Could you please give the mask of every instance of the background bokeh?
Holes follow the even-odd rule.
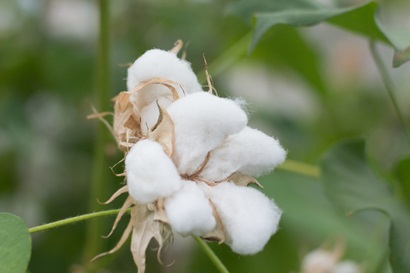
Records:
[[[110,2],[110,22],[109,26],[111,97],[124,90],[127,65],[150,48],[170,49],[178,38],[187,45],[187,58],[205,86],[203,54],[207,60],[217,91],[221,96],[241,97],[247,100],[251,125],[279,138],[288,151],[290,159],[316,165],[329,147],[340,140],[353,137],[363,137],[367,142],[367,152],[372,166],[384,176],[409,150],[405,135],[371,56],[367,39],[326,24],[305,28],[278,26],[268,31],[252,53],[247,54],[252,32],[251,19],[229,12],[233,1],[193,0],[125,0]],[[11,212],[23,218],[29,227],[67,217],[89,212],[89,195],[93,164],[96,120],[86,119],[96,101],[98,22],[98,2],[86,0],[1,0],[0,5],[0,211]],[[347,242],[346,257],[373,268],[385,253],[387,222],[379,219],[385,217],[374,212],[363,212],[348,218],[329,201],[317,179],[278,170],[273,174],[260,179],[268,195],[275,199],[284,212],[280,230],[271,240],[264,251],[254,256],[239,257],[224,245],[212,247],[232,272],[298,272],[302,256],[326,242],[341,238]],[[84,256],[87,223],[80,223],[34,235],[30,272],[84,272],[87,262]],[[148,251],[148,272],[215,272],[214,267],[193,241],[178,239],[165,255],[165,263],[176,262],[167,268],[159,265],[153,252]],[[410,119],[409,64],[389,70],[394,82],[396,94],[407,125]],[[98,262],[98,272],[136,272],[127,244],[117,253]],[[105,195],[98,200],[106,200],[123,181],[108,170],[122,157],[113,140],[106,150],[107,157]],[[384,19],[394,24],[406,17],[410,8],[408,1],[386,1]],[[101,239],[100,251],[108,250],[118,239],[126,223],[122,223],[111,239]],[[385,62],[390,65],[393,49],[380,43],[378,47]],[[98,220],[104,235],[108,233],[113,217]],[[364,1],[319,1],[328,4],[350,4]],[[122,200],[99,209],[118,208]]]

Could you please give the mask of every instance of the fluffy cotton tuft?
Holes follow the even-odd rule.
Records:
[[[302,262],[303,273],[304,272],[319,272],[317,273],[324,272],[330,272],[337,262],[338,258],[334,255],[331,253],[321,249],[318,249],[307,254],[304,258]]]
[[[167,110],[174,122],[175,142],[175,148],[173,158],[181,174],[191,174],[195,172],[204,161],[208,152],[219,146],[228,135],[234,134],[240,131],[246,126],[247,120],[247,114],[233,101],[228,99],[220,98],[206,92],[200,92],[182,98],[171,104]]]
[[[153,49],[146,52],[134,62],[134,64],[128,68],[127,87],[129,91],[135,88],[141,82],[150,80],[154,78],[159,78],[172,81],[178,84],[174,86],[181,97],[182,95],[202,91],[202,88],[198,81],[196,76],[192,70],[189,62],[178,58],[175,53],[158,49]],[[133,98],[139,108],[148,104],[154,101],[161,96],[166,96],[172,98],[170,91],[167,87],[158,84],[154,85],[150,85],[139,91]]]
[[[254,254],[261,251],[272,235],[277,231],[278,225],[282,212],[273,201],[254,188],[238,186],[231,182],[223,182],[213,187],[207,187],[207,192],[219,215],[224,226],[227,237],[226,243],[231,247],[234,252],[245,255]]]
[[[137,201],[143,204],[152,202],[161,197],[166,197],[174,193],[180,189],[182,182],[177,170],[172,161],[165,153],[161,145],[156,142],[149,140],[141,140],[135,144],[127,155],[125,161],[125,167],[127,175],[127,182],[129,194]]]
[[[344,261],[337,264],[336,265],[331,271],[331,273],[361,273],[361,270],[359,266],[355,263],[351,261]]]
[[[200,236],[209,232],[216,226],[216,221],[213,215],[213,212],[208,200],[201,189],[192,181],[184,181],[182,189],[165,200],[165,210],[170,224],[174,230],[184,236],[194,234],[192,235]]]
[[[265,134],[258,130],[249,127],[245,127],[241,132],[227,137],[221,146],[211,152],[211,157],[205,168],[201,173],[201,177],[211,181],[218,181],[226,178],[234,172],[238,171],[251,176],[257,177],[265,173],[270,171],[285,160],[286,156],[286,152],[281,146],[277,140]]]

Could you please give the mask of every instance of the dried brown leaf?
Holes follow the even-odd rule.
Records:
[[[115,131],[111,125],[104,117],[108,115],[115,115],[111,112],[103,112],[99,113],[93,105],[91,105],[91,109],[93,112],[94,113],[89,115],[88,114],[87,119],[97,119],[101,121],[107,128],[114,137],[114,138],[116,137],[115,132]]]
[[[159,251],[161,250],[166,240],[166,232],[169,228],[162,223],[154,219],[155,214],[145,205],[136,204],[133,208],[131,212],[131,220],[133,223],[133,231],[131,243],[131,250],[133,257],[134,261],[138,268],[138,273],[144,273],[146,266],[146,250],[152,238],[153,238],[158,242],[159,246]]]
[[[126,241],[131,233],[132,229],[132,222],[130,221],[128,225],[122,235],[119,241],[115,247],[109,251],[107,252],[102,253],[94,257],[91,261],[92,262],[99,258],[107,255],[112,254],[119,250]]]
[[[175,43],[173,48],[170,50],[168,51],[176,54],[178,54],[181,49],[182,49],[183,45],[183,41],[179,39],[175,42]]]
[[[130,103],[130,93],[126,91],[122,91],[124,92],[120,92],[116,98],[115,97],[115,101],[118,103],[120,111],[125,111],[128,106]]]
[[[126,200],[118,213],[113,225],[109,234],[103,237],[107,238],[111,236],[118,224],[122,217],[125,213],[129,207],[131,207],[134,202],[132,198],[132,197],[129,196]]]
[[[168,223],[168,218],[167,218],[165,209],[164,204],[164,200],[163,198],[159,198],[156,202],[156,206],[154,212],[154,220],[159,221],[163,223],[169,224]]]
[[[170,157],[172,156],[174,148],[174,124],[171,118],[166,110],[158,104],[157,100],[157,104],[159,111],[159,117],[157,122],[154,126],[149,133],[148,138],[161,144],[166,154]]]
[[[203,55],[203,58],[205,67],[205,71],[208,87],[209,88],[208,93],[213,94],[214,92],[217,97],[219,95],[214,87],[212,78],[210,74],[209,74],[207,61],[206,60],[205,55]]]
[[[124,126],[130,129],[139,129],[140,123],[141,122],[137,121],[133,115],[130,115],[126,121],[124,122]]]
[[[227,178],[228,181],[231,181],[235,183],[236,185],[241,186],[247,187],[250,184],[254,184],[263,189],[263,187],[254,177],[244,174],[240,172],[236,172]]]
[[[142,92],[145,87],[154,84],[158,84],[162,85],[166,87],[171,91],[173,98],[172,100],[175,101],[180,97],[175,87],[173,86],[178,86],[183,87],[181,85],[173,81],[167,79],[159,78],[155,78],[145,81],[144,81],[139,84],[131,91],[129,92],[134,93],[138,94],[137,95]]]
[[[112,202],[114,200],[119,196],[124,193],[128,192],[128,186],[123,186],[123,187],[116,191],[107,201],[101,203],[104,204],[108,204]]]
[[[124,151],[128,151],[130,146],[131,146],[139,139],[141,134],[140,123],[140,115],[138,109],[131,103],[130,99],[131,93],[127,92],[120,92],[118,96],[113,99],[114,103],[114,114],[113,129],[115,138],[120,149]],[[131,143],[131,145],[124,145],[124,143]]]

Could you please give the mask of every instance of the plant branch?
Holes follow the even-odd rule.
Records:
[[[385,65],[384,64],[380,55],[376,48],[376,43],[373,39],[370,42],[370,48],[372,55],[373,58],[377,66],[383,82],[387,91],[389,97],[398,116],[400,122],[403,128],[405,134],[410,146],[410,135],[408,131],[404,120],[403,115],[399,107],[395,94],[394,89],[394,85]]]
[[[99,12],[99,35],[97,51],[98,52],[95,73],[95,93],[96,107],[100,112],[108,111],[110,100],[110,92],[111,86],[109,68],[109,34],[110,30],[109,17],[109,0],[98,0]],[[106,153],[106,148],[109,141],[109,134],[103,124],[98,123],[96,129],[92,175],[89,193],[89,198],[88,211],[98,211],[102,207],[95,201],[108,193],[107,190],[109,174]],[[88,261],[103,248],[100,238],[104,224],[100,221],[92,221],[87,223],[86,230],[86,239],[84,249],[84,261]],[[89,269],[88,272],[96,272],[92,269]]]
[[[193,236],[193,237],[198,244],[205,253],[206,254],[221,273],[229,273],[228,269],[227,269],[223,263],[219,258],[213,251],[209,246],[207,243],[206,243],[201,239],[195,236]]]
[[[55,228],[70,224],[76,223],[82,221],[88,220],[93,218],[112,215],[116,215],[121,210],[119,209],[115,209],[113,210],[108,210],[90,213],[73,217],[68,218],[45,224],[33,227],[29,229],[28,228],[29,233],[33,233]],[[127,212],[128,213],[130,212],[130,208]]]

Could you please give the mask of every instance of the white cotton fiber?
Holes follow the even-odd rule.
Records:
[[[337,262],[337,258],[331,253],[321,249],[319,249],[311,252],[307,254],[304,258],[302,262],[302,273],[319,272],[331,272],[331,270],[335,265]]]
[[[129,91],[133,90],[139,83],[156,78],[166,79],[179,84],[174,86],[181,97],[183,95],[192,93],[202,91],[202,88],[198,81],[196,76],[192,70],[189,62],[179,59],[174,53],[158,49],[153,49],[147,51],[134,62],[133,65],[128,68],[127,87]],[[139,91],[135,99],[135,95],[133,100],[137,100],[137,106],[146,105],[154,101],[159,96],[169,96],[172,98],[171,94],[168,88],[164,86],[156,84],[145,87],[143,90]]]
[[[144,204],[152,202],[161,197],[167,197],[180,189],[182,182],[175,166],[170,158],[165,153],[161,145],[156,142],[149,140],[141,140],[135,144],[127,155],[125,161],[125,167],[127,175],[127,182],[129,194],[137,201]]]
[[[241,131],[226,138],[222,145],[212,151],[210,160],[204,170],[200,174],[202,178],[212,181],[218,181],[226,178],[234,172],[238,171],[248,175],[256,177],[270,171],[285,160],[286,152],[281,146],[277,140],[265,134],[258,130],[246,127]]]
[[[329,272],[332,273],[361,273],[361,270],[359,266],[355,263],[351,261],[344,261],[335,265],[335,267]]]
[[[141,131],[143,135],[147,135],[148,131],[158,122],[159,115],[159,111],[157,103],[162,107],[166,109],[172,102],[168,97],[160,96],[157,100],[152,102],[143,108],[142,107],[141,114]]]
[[[170,224],[175,231],[182,235],[192,235],[201,236],[211,231],[216,226],[216,221],[213,215],[213,212],[208,200],[201,189],[192,181],[184,181],[181,189],[165,200],[165,206],[166,214]]]
[[[234,134],[240,131],[246,126],[247,120],[246,113],[232,100],[217,97],[207,92],[200,92],[182,98],[171,104],[167,110],[174,122],[175,144],[173,159],[181,174],[192,174],[199,168],[204,161],[208,152],[219,146],[228,135]]]
[[[282,213],[275,203],[259,191],[253,188],[249,187],[238,186],[231,182],[222,182],[216,186],[207,188],[207,192],[219,215],[224,226],[227,237],[226,243],[231,247],[234,252],[245,255],[250,254],[254,254],[261,251],[270,238],[277,230],[279,221]]]

